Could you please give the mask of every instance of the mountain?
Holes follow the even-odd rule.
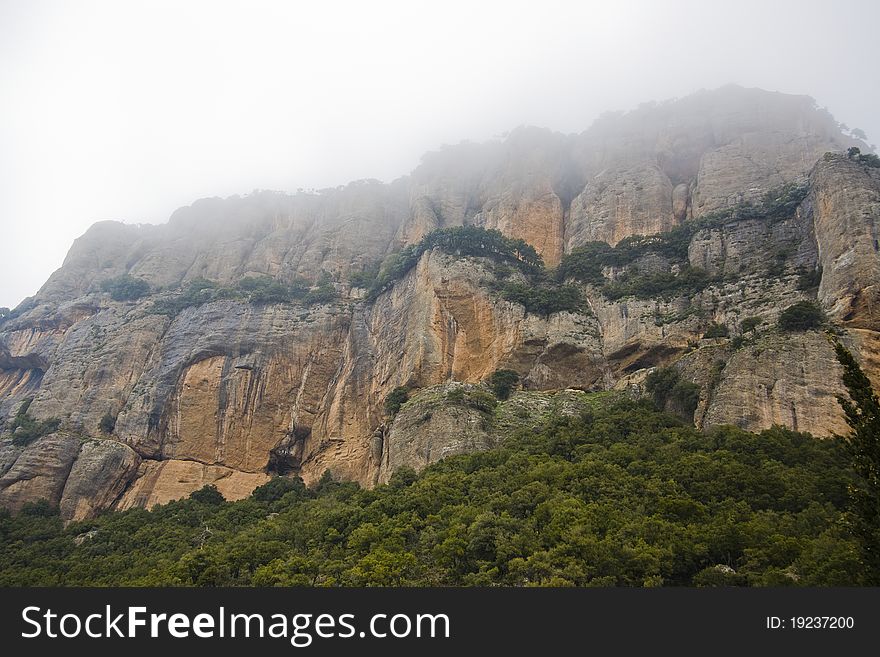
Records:
[[[0,447],[0,504],[15,510],[40,498],[60,506],[64,519],[88,518],[105,508],[152,507],[214,483],[227,499],[243,498],[275,474],[298,475],[311,485],[328,470],[334,478],[374,486],[402,466],[420,468],[447,455],[493,447],[514,427],[529,426],[547,415],[573,413],[605,396],[649,396],[703,429],[728,423],[754,432],[777,424],[822,436],[847,430],[836,396],[844,393],[839,364],[822,329],[835,330],[876,384],[880,379],[880,256],[880,171],[864,143],[842,133],[836,121],[807,97],[728,87],[601,118],[580,135],[521,127],[499,142],[454,145],[426,155],[412,174],[386,185],[372,180],[309,193],[256,192],[240,197],[203,199],[175,212],[164,226],[98,222],[75,242],[63,264],[37,293],[3,318],[0,328],[0,415],[6,428]],[[517,390],[510,398],[487,383],[498,370],[516,372]]]

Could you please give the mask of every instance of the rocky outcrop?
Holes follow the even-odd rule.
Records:
[[[296,196],[265,191],[227,199],[204,199],[176,212],[165,226],[136,226],[101,221],[75,242],[63,265],[36,295],[0,324],[0,421],[9,422],[29,398],[28,412],[39,421],[57,417],[63,430],[21,447],[6,433],[0,443],[0,504],[16,509],[37,498],[59,505],[65,519],[89,517],[104,508],[149,506],[181,497],[211,483],[229,499],[238,499],[275,474],[298,474],[311,484],[325,474],[370,485],[387,480],[401,464],[419,468],[445,455],[489,447],[521,420],[578,408],[586,393],[638,390],[651,368],[674,365],[702,390],[695,421],[700,427],[730,422],[755,430],[777,423],[820,434],[843,429],[835,395],[842,392],[831,351],[820,333],[783,335],[774,328],[781,310],[798,301],[818,299],[874,379],[880,378],[880,350],[876,310],[880,260],[877,255],[878,171],[842,156],[821,157],[859,143],[841,134],[832,118],[806,98],[731,87],[600,119],[580,136],[521,127],[499,142],[455,145],[427,155],[412,175],[386,185],[373,180]],[[648,254],[604,270],[608,281],[675,274],[688,266],[705,273],[705,285],[651,296],[606,296],[597,282],[581,285],[584,309],[541,316],[503,298],[499,287],[525,278],[484,259],[428,251],[386,291],[369,297],[350,281],[436,228],[465,225],[493,228],[534,245],[550,267],[587,241],[619,242],[632,235],[661,233],[700,220],[679,256]],[[230,295],[167,313],[160,306],[193,280],[206,278],[229,289],[244,277],[266,275],[282,283],[329,281],[339,296],[329,303],[251,303]],[[488,414],[456,399],[455,389],[486,391],[481,385],[499,367],[518,372],[523,390]],[[809,186],[797,210],[769,217],[759,211],[767,193],[791,182]],[[151,287],[143,299],[117,302],[101,290],[104,280],[124,274],[142,279]],[[382,402],[397,385],[411,388],[414,398],[389,425]],[[756,212],[719,216],[719,212],[739,203],[753,204]],[[725,326],[728,337],[703,337],[712,324]],[[818,293],[807,275],[822,270]]]
[[[382,401],[397,386],[423,388],[454,381],[479,382],[501,367],[516,369],[527,386],[539,389],[558,388],[564,379],[588,389],[601,388],[605,377],[595,320],[589,315],[560,312],[546,318],[526,313],[522,306],[504,300],[487,288],[495,276],[486,262],[478,259],[460,259],[437,252],[427,252],[414,269],[363,313],[355,312],[341,358],[342,366],[325,398],[327,406],[311,425],[311,433],[304,446],[300,471],[306,481],[315,481],[328,469],[340,476],[370,483],[378,477],[379,460],[371,454],[374,433],[383,421]]]
[[[630,235],[648,235],[668,231],[675,226],[686,212],[682,207],[688,202],[682,199],[683,192],[679,189],[677,201],[677,214],[673,212],[673,186],[668,176],[656,165],[645,162],[628,168],[606,168],[587,181],[585,189],[573,200],[570,221],[567,226],[565,247],[569,251],[589,241],[603,241],[613,245]]]
[[[769,335],[748,346],[735,351],[728,359],[711,394],[711,401],[703,419],[703,426],[733,424],[748,430],[758,430],[776,424],[826,437],[834,433],[845,434],[847,430],[836,397],[841,391],[842,369],[827,338],[819,332],[807,332],[802,334]]]
[[[492,399],[491,393],[480,387],[461,384],[449,384],[427,390],[404,406],[392,424],[390,432],[385,437],[378,479],[381,484],[387,482],[393,472],[404,466],[418,470],[447,456],[489,449],[497,444],[490,433],[491,410],[477,405],[471,400],[475,393]]]
[[[99,512],[114,505],[137,473],[141,459],[132,449],[116,441],[104,439],[105,440],[90,440],[82,445],[66,479],[60,501],[61,516],[66,520],[86,518],[94,516]]]
[[[839,154],[821,159],[812,175],[812,210],[822,276],[818,294],[821,302],[830,316],[850,327],[863,329],[880,330],[880,169],[868,167]]]
[[[577,416],[595,405],[605,403],[621,395],[606,392],[592,393],[570,389],[554,392],[519,391],[506,400],[498,402],[487,386],[454,382],[423,389],[403,406],[391,424],[389,431],[380,437],[381,465],[378,476],[378,483],[386,483],[395,471],[403,467],[419,470],[444,458],[458,454],[486,450],[499,445],[505,437],[516,431],[538,428],[551,417]]]
[[[78,437],[62,433],[55,433],[41,438],[26,447],[20,452],[0,479],[0,505],[16,511],[29,501],[45,500],[54,505],[58,505],[68,476],[80,449],[81,443]],[[14,453],[14,446],[7,444],[3,449],[9,457]]]

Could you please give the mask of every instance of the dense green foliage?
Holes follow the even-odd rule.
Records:
[[[126,274],[125,274],[103,281],[101,285],[102,291],[109,293],[112,299],[119,301],[125,301],[136,300],[150,293],[150,287],[148,283],[142,279],[136,278]]]
[[[640,298],[649,298],[674,295],[692,295],[706,288],[713,280],[701,269],[685,265],[677,272],[666,271],[660,272],[643,273],[637,269],[630,270],[616,280],[605,283],[601,288],[602,292],[607,298],[615,300],[628,296],[634,296]]]
[[[111,434],[114,432],[116,423],[116,418],[113,414],[108,411],[102,417],[99,422],[99,429],[102,433],[107,434]]]
[[[399,411],[403,404],[407,402],[409,398],[409,392],[407,387],[403,386],[398,386],[390,392],[384,401],[384,409],[387,415],[394,417]]]
[[[13,434],[12,444],[21,446],[29,444],[39,438],[54,432],[60,427],[60,419],[52,418],[41,421],[35,419],[29,415],[28,410],[34,398],[28,398],[22,402],[16,414],[5,429]]]
[[[678,370],[673,367],[665,367],[656,369],[648,375],[645,381],[645,389],[652,397],[657,407],[674,413],[688,421],[692,421],[700,396],[700,386],[682,379]]]
[[[417,474],[405,469],[397,472],[389,484],[369,491],[325,477],[312,491],[293,479],[274,479],[243,501],[222,503],[211,491],[149,510],[134,509],[64,526],[45,504],[31,505],[15,516],[0,513],[0,585],[42,584],[143,585],[618,585],[629,586],[737,584],[748,585],[843,585],[863,583],[856,542],[843,532],[840,520],[850,477],[842,444],[776,427],[756,435],[725,426],[705,434],[643,404],[624,402],[577,417],[558,418],[540,430],[513,434],[500,449],[448,458]]]
[[[177,294],[170,298],[157,300],[153,304],[153,312],[174,316],[188,307],[200,305],[223,298],[233,298],[232,290],[221,288],[213,281],[203,278],[196,278],[179,290]]]
[[[190,499],[202,504],[212,506],[222,505],[226,501],[224,497],[214,485],[205,485],[204,487],[194,492],[190,495]]]
[[[703,337],[706,338],[723,338],[729,336],[729,330],[726,324],[713,323],[705,330]]]
[[[517,372],[507,369],[498,369],[490,376],[489,383],[491,388],[498,399],[503,400],[507,400],[519,381],[519,376]]]
[[[865,583],[880,587],[880,402],[868,379],[851,354],[838,340],[832,339],[838,361],[844,368],[843,381],[850,398],[838,397],[852,432],[843,441],[855,473],[855,479],[849,488],[850,500],[849,526],[859,545],[864,567]]]
[[[823,312],[815,303],[807,301],[802,301],[788,307],[779,315],[778,325],[781,330],[791,332],[808,330],[818,328],[823,324],[825,318]]]

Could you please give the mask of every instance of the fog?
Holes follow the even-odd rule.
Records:
[[[662,100],[729,83],[812,96],[840,121],[866,131],[869,142],[880,142],[880,79],[876,67],[880,3],[872,1],[712,2],[707,1],[575,2],[284,2],[242,2],[0,1],[0,306],[12,307],[36,291],[61,262],[72,241],[98,219],[161,223],[178,207],[204,196],[225,196],[260,189],[322,188],[361,178],[393,179],[412,170],[424,151],[464,140],[485,140],[525,123],[577,133],[605,110],[628,110],[645,101]]]

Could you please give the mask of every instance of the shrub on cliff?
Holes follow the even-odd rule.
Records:
[[[190,499],[203,504],[215,506],[223,504],[226,500],[215,485],[209,484],[194,492],[189,497]]]
[[[41,437],[57,431],[60,426],[60,420],[56,418],[51,418],[41,421],[37,420],[29,415],[28,410],[34,398],[29,398],[24,400],[7,428],[13,434],[12,443],[19,446],[28,445]]]
[[[354,271],[349,274],[349,284],[353,287],[364,288],[369,289],[374,284],[379,273],[379,263],[374,263],[374,264],[367,266],[362,271]]]
[[[645,380],[645,389],[652,397],[656,406],[660,410],[667,410],[676,414],[688,421],[692,421],[700,398],[700,386],[682,379],[680,373],[673,366],[655,369]]]
[[[451,255],[462,256],[488,257],[498,262],[508,263],[529,274],[541,272],[544,267],[542,259],[534,248],[523,240],[506,237],[500,231],[472,226],[461,226],[438,229],[430,232],[416,244],[406,246],[388,258],[372,285],[367,296],[368,301],[373,300],[414,267],[425,252],[435,249]]]
[[[335,289],[332,284],[327,283],[319,285],[316,289],[308,291],[303,298],[303,303],[306,305],[316,305],[330,303],[339,297],[338,293]]]
[[[804,331],[821,327],[824,321],[824,313],[815,303],[807,301],[802,301],[786,308],[779,316],[778,325],[781,330],[788,332]]]
[[[398,386],[391,391],[384,401],[384,407],[386,414],[393,418],[399,411],[403,404],[407,402],[409,398],[408,388],[404,386]]]
[[[454,404],[472,408],[482,413],[491,413],[499,402],[493,394],[480,387],[462,387],[453,388],[447,392],[444,397],[445,402],[449,404]]]
[[[115,429],[116,421],[116,417],[108,411],[108,412],[103,415],[99,422],[99,429],[102,433],[107,434],[112,434]]]
[[[634,296],[638,298],[664,297],[674,295],[695,294],[709,285],[713,280],[701,269],[686,265],[676,273],[671,271],[654,273],[628,272],[616,281],[606,283],[602,288],[602,293],[608,298],[614,300],[627,296]]]
[[[237,287],[247,298],[251,303],[258,304],[268,304],[285,303],[291,301],[291,296],[289,287],[281,282],[268,276],[253,276],[243,278],[238,282]]]
[[[729,334],[729,330],[726,324],[713,323],[705,330],[703,337],[706,338],[721,338],[728,337]]]
[[[813,269],[802,269],[799,271],[798,282],[797,286],[799,290],[804,291],[815,290],[820,285],[822,276],[823,269],[821,265]]]
[[[868,154],[862,154],[858,147],[851,147],[847,149],[847,157],[870,167],[880,168],[880,158],[875,154],[870,153]]]
[[[750,316],[743,319],[740,325],[740,329],[743,334],[753,331],[759,326],[763,323],[763,319],[757,316]]]
[[[507,369],[499,369],[492,374],[489,381],[495,395],[501,400],[505,400],[509,398],[511,393],[519,381],[519,376],[517,372]]]
[[[117,301],[125,301],[136,300],[150,293],[150,287],[148,283],[141,279],[133,277],[128,274],[124,274],[114,278],[108,279],[102,282],[101,287],[102,291],[109,293],[112,298]]]
[[[574,312],[581,312],[585,309],[583,297],[579,289],[570,285],[563,285],[559,286],[522,283],[508,283],[496,288],[504,299],[524,306],[527,311],[534,314],[545,316],[561,311]]]

